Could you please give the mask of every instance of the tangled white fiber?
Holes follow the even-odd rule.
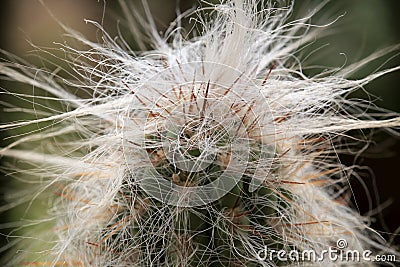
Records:
[[[14,224],[17,229],[9,234],[11,251],[4,266],[325,266],[374,266],[373,261],[362,258],[357,262],[348,260],[290,258],[264,257],[259,253],[266,247],[276,250],[313,250],[319,257],[329,248],[397,254],[368,224],[369,218],[362,217],[343,196],[345,192],[351,192],[349,177],[355,175],[353,166],[342,166],[336,154],[342,150],[340,137],[346,136],[349,130],[376,128],[385,128],[395,131],[400,125],[400,116],[391,114],[369,115],[364,111],[369,104],[346,99],[346,95],[361,88],[369,82],[400,67],[379,71],[357,81],[345,78],[356,69],[395,48],[379,52],[347,68],[325,71],[313,77],[306,77],[294,53],[321,33],[320,28],[310,24],[311,14],[305,18],[289,21],[293,5],[281,6],[257,0],[228,0],[179,16],[163,36],[159,34],[150,15],[145,18],[140,17],[122,0],[121,5],[129,21],[138,20],[141,27],[132,26],[132,33],[146,34],[153,48],[149,51],[133,52],[124,41],[116,42],[95,22],[91,22],[102,31],[104,43],[96,43],[65,27],[70,36],[88,48],[84,51],[65,45],[60,48],[71,57],[66,60],[72,70],[50,73],[14,59],[0,63],[0,72],[5,79],[28,85],[44,92],[38,95],[26,95],[14,89],[4,93],[29,101],[42,100],[50,104],[38,110],[19,110],[35,115],[35,119],[11,122],[0,125],[3,131],[19,131],[14,135],[15,141],[0,149],[0,154],[9,164],[4,170],[8,175],[27,182],[27,188],[9,196],[10,202],[2,207],[3,212],[28,202],[27,214],[36,202],[45,200],[47,208],[40,219]],[[181,19],[188,15],[195,17],[197,33],[191,37],[182,31]],[[144,44],[140,38],[137,45],[144,48]]]

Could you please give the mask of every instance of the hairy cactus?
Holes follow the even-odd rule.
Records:
[[[352,168],[341,165],[335,153],[340,146],[339,137],[348,130],[400,126],[400,117],[376,120],[362,112],[363,104],[347,100],[343,97],[372,80],[398,68],[378,72],[359,80],[345,79],[350,70],[322,73],[314,77],[306,77],[301,71],[301,66],[293,64],[294,52],[317,35],[318,31],[310,29],[306,18],[288,22],[292,6],[260,8],[265,4],[255,0],[233,0],[210,6],[209,20],[198,18],[203,31],[196,37],[185,39],[179,27],[169,29],[164,38],[158,34],[151,18],[139,19],[152,41],[153,50],[134,54],[123,42],[119,45],[104,32],[104,44],[92,43],[71,29],[64,29],[89,48],[85,52],[64,46],[76,59],[69,62],[74,74],[68,77],[15,63],[0,63],[0,73],[9,79],[39,88],[48,95],[34,97],[48,101],[55,107],[47,107],[32,120],[11,122],[0,127],[4,129],[19,129],[23,134],[18,140],[0,150],[0,154],[12,164],[17,176],[36,186],[18,194],[16,204],[47,201],[44,214],[36,222],[27,222],[15,242],[20,253],[10,253],[6,264],[36,266],[289,266],[315,265],[319,266],[355,265],[353,260],[318,259],[266,255],[265,248],[275,251],[312,250],[320,257],[329,248],[379,252],[393,252],[341,196],[348,188],[348,177]],[[372,261],[361,259],[363,266],[373,265]],[[40,130],[32,131],[31,125],[38,125]]]

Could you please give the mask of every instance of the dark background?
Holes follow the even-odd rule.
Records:
[[[328,18],[332,20],[341,15],[345,15],[331,27],[337,32],[333,35],[326,37],[310,46],[309,52],[323,46],[323,48],[312,55],[304,64],[310,65],[333,66],[337,67],[357,61],[377,50],[400,42],[400,0],[335,0],[330,3],[320,12],[315,21]],[[341,161],[347,165],[358,164],[370,167],[374,176],[368,171],[361,171],[360,174],[368,190],[358,181],[352,181],[352,188],[354,192],[353,202],[356,203],[361,214],[365,214],[384,202],[382,216],[374,216],[372,227],[380,231],[387,238],[396,237],[395,243],[400,245],[400,238],[393,235],[387,235],[386,232],[394,233],[400,226],[400,176],[398,166],[400,169],[400,138],[381,132],[377,132],[369,149],[358,157],[341,154]],[[40,67],[44,64],[39,58],[27,40],[44,47],[54,47],[53,42],[64,42],[63,31],[51,17],[44,7],[37,0],[0,0],[0,48],[13,53]],[[91,0],[46,0],[46,5],[60,21],[81,32],[91,40],[99,39],[99,33],[94,26],[84,23],[84,18],[102,22],[104,5],[103,1]],[[393,111],[400,112],[400,71],[386,75],[366,86],[366,90],[376,96],[374,100],[375,104]],[[175,16],[176,0],[150,0],[149,2],[160,29],[162,31]],[[115,0],[106,2],[103,24],[113,37],[117,34],[117,21],[121,19],[121,29],[124,29],[122,15]],[[392,53],[376,61],[354,74],[352,78],[362,77],[377,70],[400,65],[400,56]],[[311,8],[313,4],[321,1],[296,1],[295,14]],[[195,1],[182,1],[178,4],[182,10],[192,7]],[[2,177],[1,194],[7,191],[8,180]],[[0,108],[0,122],[9,121],[9,117]],[[10,213],[0,214],[0,222],[9,221]],[[368,98],[364,92],[352,94],[352,97]],[[0,131],[0,137],[4,138],[8,133]],[[369,193],[372,198],[372,204],[367,197]],[[306,70],[310,75],[316,70]],[[6,141],[0,140],[3,147]],[[3,236],[0,241],[6,242]]]

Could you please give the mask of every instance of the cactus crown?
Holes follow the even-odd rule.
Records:
[[[314,77],[306,77],[294,55],[297,49],[315,37],[318,32],[309,29],[308,17],[289,22],[292,6],[258,8],[264,5],[263,1],[249,0],[232,0],[211,6],[210,21],[200,18],[197,23],[204,29],[199,36],[187,40],[179,27],[170,30],[163,37],[158,34],[150,17],[144,25],[153,43],[154,50],[132,55],[131,51],[104,34],[105,45],[91,42],[66,27],[69,33],[89,48],[84,52],[66,46],[62,47],[84,61],[74,60],[69,63],[81,79],[72,82],[56,74],[8,63],[1,63],[0,72],[12,80],[40,88],[52,96],[65,110],[28,121],[19,121],[0,126],[4,129],[22,128],[41,123],[51,123],[51,127],[43,126],[40,133],[28,133],[21,139],[0,150],[0,155],[34,164],[34,171],[27,173],[32,182],[37,175],[37,192],[27,192],[22,201],[52,196],[47,212],[39,224],[45,227],[45,231],[23,232],[34,237],[21,245],[26,253],[12,255],[9,266],[23,262],[28,265],[59,266],[264,266],[313,264],[324,266],[335,264],[328,261],[314,262],[281,261],[276,258],[260,258],[258,252],[265,247],[276,250],[311,249],[318,254],[341,238],[347,240],[349,249],[387,249],[359,215],[341,197],[340,193],[348,189],[347,168],[341,165],[336,156],[338,137],[348,130],[400,126],[400,119],[374,120],[359,111],[363,104],[344,99],[345,95],[359,88],[368,82],[396,68],[376,73],[359,80],[346,80],[347,70],[322,73]],[[82,98],[63,88],[62,84],[76,90],[93,92],[90,97]]]

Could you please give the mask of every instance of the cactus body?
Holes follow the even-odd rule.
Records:
[[[27,134],[24,138],[1,150],[1,156],[29,163],[33,166],[30,180],[38,177],[37,196],[52,199],[42,222],[52,225],[46,229],[47,238],[41,230],[31,235],[38,243],[29,247],[29,241],[21,245],[25,253],[13,254],[8,262],[10,266],[22,263],[34,266],[245,266],[300,266],[308,264],[324,266],[351,265],[351,262],[331,262],[327,259],[319,262],[282,260],[272,257],[260,258],[259,251],[265,248],[287,251],[311,249],[318,253],[336,244],[339,237],[347,240],[349,249],[381,249],[385,248],[357,213],[335,193],[348,186],[343,167],[336,157],[329,157],[339,143],[337,137],[347,130],[356,129],[400,126],[400,119],[374,121],[361,115],[347,115],[339,109],[358,104],[343,99],[345,95],[388,71],[377,73],[360,80],[347,80],[339,73],[335,76],[328,72],[315,77],[306,77],[299,66],[293,65],[293,52],[316,36],[314,31],[307,31],[307,18],[291,23],[287,21],[292,7],[269,7],[257,11],[258,0],[231,0],[213,6],[209,22],[199,22],[204,29],[198,37],[185,40],[179,28],[159,37],[151,18],[145,26],[155,49],[135,55],[105,36],[106,45],[93,44],[69,29],[72,35],[90,48],[77,53],[86,60],[70,62],[82,79],[74,83],[61,79],[71,90],[65,89],[49,74],[27,68],[18,71],[19,65],[1,64],[0,72],[13,80],[38,87],[52,95],[66,110],[29,121],[9,123],[0,127],[8,129],[38,124],[42,132]],[[91,89],[90,97],[80,98],[70,92]],[[26,202],[33,198],[27,193]]]

